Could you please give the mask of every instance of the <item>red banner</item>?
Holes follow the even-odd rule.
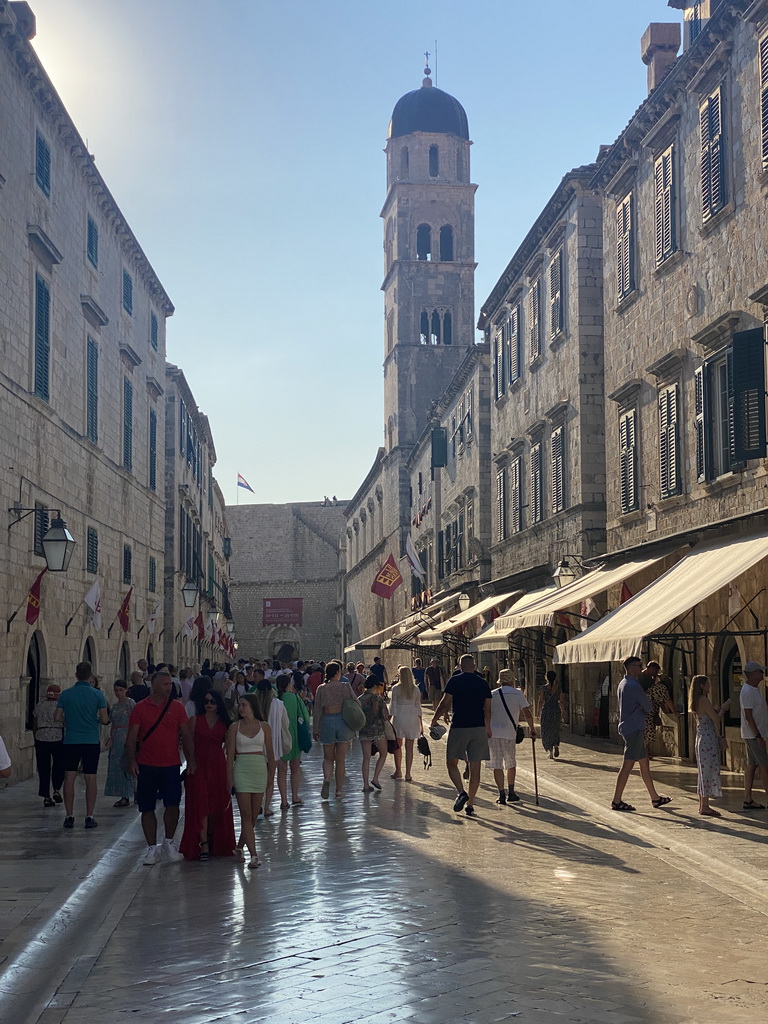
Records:
[[[197,636],[199,641],[204,641],[206,633],[202,612],[200,611],[194,621],[194,624],[197,628]]]
[[[47,571],[47,568],[41,571],[32,585],[28,593],[27,607],[26,612],[26,622],[30,625],[34,625],[37,621],[40,611],[40,604],[41,582],[43,577]]]
[[[402,584],[403,580],[398,567],[392,555],[390,555],[377,574],[371,588],[371,592],[379,596],[390,599],[399,586]]]
[[[303,626],[303,598],[272,598],[263,600],[263,609],[262,622],[263,626]]]
[[[130,628],[130,601],[133,587],[131,587],[127,593],[118,611],[117,616],[118,620],[123,631],[127,633]]]

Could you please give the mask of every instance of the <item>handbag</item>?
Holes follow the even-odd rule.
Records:
[[[398,737],[390,720],[385,721],[384,732],[385,738],[387,742],[387,752],[393,754],[398,750]]]
[[[519,744],[523,742],[525,738],[525,730],[517,723],[516,723],[507,705],[501,688],[499,688],[499,694],[505,710],[510,720],[516,729],[516,744]]]
[[[424,768],[429,769],[432,765],[431,752],[428,741],[425,735],[423,734],[418,737],[417,746],[418,752],[424,757]]]
[[[299,711],[297,706],[297,719],[296,723],[297,741],[300,750],[304,753],[308,753],[312,748],[313,742],[311,733],[308,724]]]
[[[356,698],[348,698],[342,702],[342,717],[348,728],[354,732],[358,732],[366,724],[366,717],[365,712]]]

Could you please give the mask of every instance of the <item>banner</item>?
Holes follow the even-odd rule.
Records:
[[[127,593],[118,611],[117,617],[123,632],[128,632],[130,628],[130,601],[133,587],[131,587]]]
[[[82,602],[91,610],[92,614],[93,625],[96,630],[101,629],[102,623],[100,588],[100,582],[97,577],[89,589]]]
[[[303,598],[270,598],[263,599],[262,618],[262,626],[303,626]]]
[[[406,543],[406,556],[413,575],[419,578],[420,580],[425,578],[425,571],[410,535],[407,536]]]
[[[203,618],[202,611],[199,611],[198,615],[194,620],[194,624],[197,628],[197,637],[199,641],[203,641],[205,638],[205,626]]]
[[[47,567],[38,574],[28,593],[26,615],[26,622],[30,625],[34,625],[37,621],[40,611],[40,605],[41,583],[43,577],[47,571]]]
[[[161,605],[158,603],[148,618],[146,624],[146,628],[148,635],[153,635],[156,627],[158,617],[159,617]]]
[[[377,574],[371,587],[371,592],[386,599],[390,599],[399,586],[404,582],[393,556],[390,555]]]

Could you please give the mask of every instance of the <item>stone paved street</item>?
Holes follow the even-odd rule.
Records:
[[[616,756],[564,744],[562,762],[540,764],[541,806],[536,808],[525,771],[531,747],[521,757],[521,805],[499,809],[488,784],[483,788],[476,821],[454,814],[445,771],[438,759],[429,773],[418,766],[413,784],[386,782],[382,794],[362,795],[354,753],[344,802],[319,803],[317,752],[307,757],[306,805],[257,826],[262,867],[253,873],[231,861],[142,867],[139,823],[104,808],[98,834],[59,831],[58,811],[28,810],[32,784],[24,783],[0,793],[4,812],[13,809],[24,829],[2,839],[3,967],[0,1019],[6,1024],[92,1024],[111,1021],[248,1024],[259,1020],[276,1024],[361,1024],[519,1021],[523,1024],[692,1024],[762,1020],[768,977],[763,939],[768,911],[762,866],[752,869],[742,852],[749,844],[763,853],[766,828],[730,813],[710,868],[705,864],[707,831],[680,823],[690,812],[689,770],[655,765],[676,780],[665,787],[675,798],[671,816],[652,812],[629,816],[597,814]],[[726,843],[732,842],[737,880],[721,877],[718,858],[730,857]],[[686,827],[699,858],[687,859],[675,846]]]

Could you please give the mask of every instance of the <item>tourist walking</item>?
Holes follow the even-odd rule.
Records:
[[[174,698],[172,678],[167,671],[158,671],[151,678],[150,696],[136,705],[131,712],[126,747],[126,758],[129,771],[138,778],[136,793],[143,831],[148,845],[142,864],[149,866],[156,864],[162,858],[175,863],[183,858],[173,840],[178,823],[181,791],[179,746],[181,742],[187,762],[187,777],[195,773],[195,761],[188,718],[183,705]],[[157,844],[157,823],[155,811],[158,796],[162,799],[164,810],[164,838],[161,844]]]
[[[448,721],[448,716],[452,715],[446,749],[446,762],[449,775],[458,793],[453,806],[457,813],[464,809],[466,816],[475,816],[474,801],[479,786],[481,762],[490,757],[488,741],[491,736],[491,690],[485,679],[477,673],[474,656],[467,654],[460,659],[459,671],[453,675],[446,685],[444,694],[433,715],[431,727],[435,726],[441,717]],[[469,780],[468,790],[464,789],[462,774],[458,766],[459,760],[466,760],[468,764]]]
[[[196,771],[185,778],[185,824],[179,851],[188,860],[207,861],[210,856],[231,856],[235,845],[235,837],[231,794],[227,782],[227,761],[224,748],[228,731],[233,724],[219,692],[209,688],[202,698],[202,710],[189,721]]]
[[[187,714],[190,719],[203,710],[203,697],[211,688],[211,677],[206,675],[198,675],[192,685],[189,697],[184,706]]]
[[[740,692],[741,726],[741,735],[745,742],[747,750],[747,764],[745,768],[745,787],[743,807],[748,810],[764,809],[764,806],[753,801],[752,792],[755,774],[759,770],[764,789],[768,796],[768,752],[766,748],[766,739],[768,735],[768,705],[759,687],[764,677],[765,667],[754,661],[748,661],[744,667],[744,683]]]
[[[97,792],[97,775],[100,752],[100,725],[108,725],[108,706],[104,694],[92,686],[92,665],[85,661],[76,666],[76,683],[59,695],[55,720],[64,726],[64,759],[65,775],[63,787],[63,798],[65,810],[64,828],[70,829],[74,827],[74,794],[75,780],[78,770],[82,768],[85,782],[86,800],[85,829],[95,828],[97,823],[93,816]]]
[[[356,697],[360,697],[365,688],[365,676],[354,663],[351,662],[346,665],[346,677]]]
[[[381,791],[380,775],[386,761],[388,750],[385,729],[390,716],[384,696],[384,685],[376,675],[372,674],[366,679],[364,692],[360,698],[360,704],[365,714],[365,725],[360,728],[358,735],[361,747],[362,759],[363,792]],[[374,750],[378,753],[373,778],[369,780],[370,764]]]
[[[327,666],[325,672],[325,680],[317,689],[314,700],[313,715],[313,737],[323,745],[323,782],[321,792],[321,800],[329,799],[331,782],[335,778],[335,799],[342,799],[345,779],[345,762],[352,737],[352,732],[346,724],[342,714],[344,701],[357,700],[349,684],[341,681],[341,672],[339,664],[331,662]]]
[[[291,803],[295,806],[300,806],[303,802],[300,796],[301,774],[301,758],[302,750],[299,743],[299,721],[303,722],[308,734],[311,732],[309,724],[310,716],[305,703],[296,691],[296,676],[303,683],[301,672],[294,672],[292,676],[282,676],[277,680],[278,696],[286,710],[291,738],[291,748],[284,749],[281,759],[277,763],[277,774],[278,788],[281,798],[281,810],[287,810],[289,806],[287,794],[287,778],[290,769],[291,793]]]
[[[227,788],[235,791],[241,819],[241,835],[233,853],[241,858],[244,845],[250,853],[249,868],[257,868],[259,864],[255,843],[254,823],[260,811],[269,776],[274,770],[274,758],[271,731],[268,723],[262,720],[257,699],[252,693],[240,698],[238,705],[239,721],[233,724],[228,731],[226,744],[227,762]]]
[[[557,678],[557,673],[551,670],[546,673],[546,681],[541,687],[538,700],[538,715],[540,720],[541,738],[542,746],[551,759],[559,757],[560,729],[562,718],[562,690]]]
[[[274,790],[276,765],[282,757],[284,752],[284,746],[289,750],[289,724],[285,705],[277,698],[277,694],[271,680],[264,678],[256,685],[256,690],[252,695],[256,701],[262,720],[270,725],[273,754],[273,761],[268,780],[263,803],[263,812],[265,817],[272,816],[271,802]]]
[[[699,798],[699,815],[721,817],[721,813],[710,807],[710,797],[722,797],[720,768],[721,748],[721,731],[722,717],[731,702],[726,700],[716,711],[710,700],[710,681],[706,675],[695,675],[691,681],[689,700],[689,711],[696,716],[697,726],[695,745],[696,759],[698,771],[697,791]]]
[[[402,778],[402,764],[403,746],[405,749],[405,781],[412,781],[412,767],[414,752],[414,743],[423,732],[421,701],[421,694],[416,684],[411,669],[401,665],[398,669],[398,681],[392,688],[390,696],[390,712],[396,736],[397,747],[394,754],[395,766],[394,779]]]
[[[425,671],[425,678],[430,700],[435,710],[443,697],[443,689],[445,685],[445,672],[438,660],[433,658]]]
[[[43,798],[43,807],[51,807],[62,802],[61,790],[65,774],[63,734],[63,726],[56,718],[57,702],[62,689],[58,684],[50,683],[47,688],[45,696],[35,707],[33,713],[33,724],[36,762],[39,781],[38,795]]]
[[[383,685],[385,690],[385,692],[389,684],[389,679],[387,669],[381,661],[380,657],[376,656],[373,660],[373,664],[369,668],[370,673],[376,676]]]
[[[530,737],[535,740],[536,732],[533,718],[528,701],[521,689],[517,688],[513,685],[513,672],[509,669],[503,669],[499,672],[497,688],[492,691],[491,712],[491,736],[489,740],[490,764],[499,794],[496,803],[503,806],[510,802],[516,802],[520,799],[515,789],[517,730],[522,717],[528,721]]]
[[[119,679],[113,685],[115,700],[109,712],[111,727],[108,740],[109,760],[104,795],[118,798],[113,806],[117,808],[129,806],[134,798],[134,776],[129,772],[125,755],[125,748],[131,713],[136,703],[127,696],[127,686],[125,680]]]
[[[618,731],[624,742],[624,760],[618,775],[611,807],[617,811],[634,811],[635,807],[622,800],[626,784],[636,761],[639,765],[641,775],[654,807],[658,808],[670,803],[671,798],[658,795],[651,775],[647,751],[644,743],[645,717],[652,709],[652,704],[639,682],[642,666],[641,659],[629,656],[624,662],[625,676],[618,685],[619,716]]]
[[[136,703],[148,697],[150,693],[150,688],[146,683],[142,671],[133,671],[130,676],[130,684],[127,690],[127,696]]]
[[[653,758],[651,748],[656,737],[656,730],[662,723],[660,712],[662,711],[671,716],[677,715],[677,711],[673,703],[668,690],[661,677],[661,667],[657,661],[649,661],[640,677],[640,683],[651,701],[653,711],[646,717],[645,738],[645,745],[649,756],[649,760]]]

